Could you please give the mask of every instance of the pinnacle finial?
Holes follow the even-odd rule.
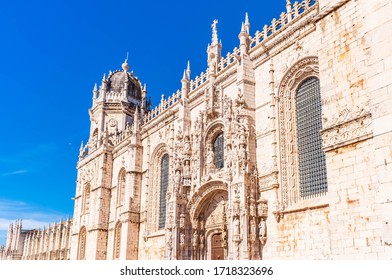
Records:
[[[182,81],[186,81],[187,80],[187,76],[186,71],[185,69],[183,73]]]
[[[243,32],[245,32],[245,27],[244,22],[242,22],[241,30],[241,34]]]
[[[245,18],[245,25],[244,23],[246,30],[246,31],[249,35],[250,31],[250,24],[248,14],[246,11]]]
[[[191,71],[190,66],[190,62],[188,59],[187,68],[186,73],[187,71],[187,77],[189,81],[190,79]]]
[[[128,63],[128,53],[127,51],[127,56],[123,64],[122,65],[122,69],[125,71],[123,72],[127,72],[130,68],[129,64]]]
[[[215,18],[211,26],[212,28],[212,44],[218,44],[218,39],[217,28],[218,20],[216,19]]]
[[[136,108],[134,114],[134,121],[138,121],[139,119],[139,107],[136,106]]]

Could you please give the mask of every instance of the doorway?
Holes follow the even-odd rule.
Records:
[[[211,259],[214,260],[224,260],[224,249],[222,239],[222,233],[217,233],[212,236],[211,243]]]

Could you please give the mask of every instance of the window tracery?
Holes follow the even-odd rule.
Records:
[[[308,198],[324,194],[327,190],[325,160],[320,158],[324,155],[320,136],[321,124],[321,102],[319,80],[319,70],[317,57],[306,57],[295,64],[289,69],[283,78],[279,88],[278,105],[278,109],[280,152],[280,169],[282,206],[286,207],[295,203],[302,199]]]
[[[85,259],[86,240],[86,228],[84,226],[80,229],[79,236],[79,246],[78,255],[78,259],[81,260]]]
[[[124,204],[125,189],[126,183],[126,173],[124,168],[122,168],[120,172],[119,172],[117,188],[117,206],[120,206]]]
[[[91,189],[90,184],[87,184],[85,187],[83,195],[82,213],[85,214],[89,213],[90,209],[90,203]]]
[[[118,222],[115,228],[115,234],[114,239],[115,237],[114,244],[114,257],[115,259],[119,259],[120,258],[121,240],[121,236],[122,226],[121,222]]]

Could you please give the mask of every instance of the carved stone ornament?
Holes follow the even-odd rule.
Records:
[[[110,127],[115,127],[117,125],[117,121],[116,120],[112,118],[113,119],[110,119],[108,123]]]
[[[324,150],[327,151],[347,145],[355,142],[361,140],[371,137],[372,133],[371,122],[371,115],[370,114],[363,116],[347,122],[328,129],[322,130],[322,138],[323,142]]]
[[[279,131],[280,147],[281,176],[282,198],[282,204],[286,206],[297,201],[299,192],[298,189],[299,174],[298,167],[298,158],[296,152],[296,144],[297,134],[296,119],[295,96],[297,88],[305,79],[312,76],[317,78],[319,75],[318,57],[306,57],[295,64],[286,72],[279,87],[278,96]]]

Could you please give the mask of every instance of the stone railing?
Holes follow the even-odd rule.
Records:
[[[133,125],[128,125],[125,130],[112,132],[113,133],[103,133],[103,134],[100,138],[92,139],[85,145],[81,147],[79,154],[79,159],[83,159],[97,150],[105,143],[106,143],[110,146],[115,146],[119,144],[129,138],[133,133],[134,129],[134,125],[132,124]]]
[[[305,0],[299,4],[297,1],[291,4],[290,0],[287,0],[286,9],[287,7],[287,12],[282,12],[279,19],[273,19],[271,25],[265,25],[262,32],[257,31],[255,35],[251,40],[250,45],[250,50],[255,48],[268,38],[276,34],[280,31],[291,22],[300,18],[306,14],[311,10],[313,10],[314,5],[318,4],[318,0]]]
[[[107,92],[105,97],[105,101],[120,101],[124,99],[125,99],[125,94],[121,92],[114,92],[110,91],[112,92]]]
[[[203,71],[200,75],[195,77],[195,79],[190,81],[190,90],[191,92],[196,89],[203,85],[203,84],[207,82],[207,74],[204,72]]]
[[[178,91],[172,94],[173,95],[166,99],[165,100],[163,94],[160,104],[158,105],[153,109],[145,114],[143,118],[143,124],[145,124],[151,121],[161,114],[165,111],[174,106],[181,98],[181,92],[179,89]]]
[[[233,51],[232,53],[228,52],[225,58],[222,57],[219,62],[218,65],[218,74],[219,74],[225,70],[230,66],[235,63],[239,59],[240,55],[240,49],[236,47]]]

